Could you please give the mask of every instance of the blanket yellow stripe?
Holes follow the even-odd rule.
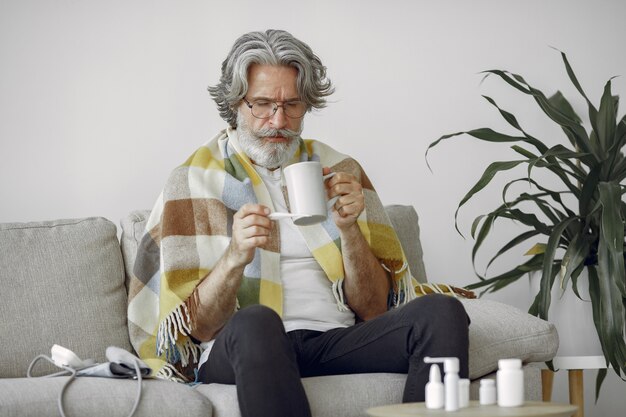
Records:
[[[211,150],[204,146],[196,150],[185,162],[183,166],[195,167],[204,169],[215,168],[222,170],[224,170],[224,161],[220,158],[214,158]]]
[[[275,311],[282,317],[282,311],[283,293],[281,285],[271,281],[263,279],[261,279],[260,285],[260,289],[259,300],[260,304],[267,306],[271,308]]]
[[[331,281],[334,282],[344,278],[344,272],[341,252],[334,242],[330,242],[311,251],[313,255],[318,262]]]

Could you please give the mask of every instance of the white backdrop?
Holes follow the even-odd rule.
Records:
[[[337,89],[328,108],[306,117],[304,136],[321,139],[360,160],[386,203],[412,204],[419,211],[427,272],[431,281],[466,285],[474,281],[470,259],[471,238],[465,240],[454,231],[454,211],[463,194],[474,184],[489,161],[515,158],[506,146],[486,145],[465,137],[439,146],[429,156],[432,173],[426,167],[424,156],[427,145],[443,134],[487,126],[509,131],[480,94],[488,94],[517,115],[531,133],[554,144],[564,139],[560,131],[542,118],[529,98],[518,95],[494,77],[481,84],[481,70],[499,68],[518,73],[549,94],[561,88],[584,117],[584,104],[570,87],[559,54],[551,46],[566,52],[589,96],[598,103],[605,81],[613,75],[626,75],[626,56],[624,52],[626,3],[620,0],[434,1],[300,1],[116,0],[102,1],[58,0],[0,0],[0,222],[17,222],[100,215],[116,222],[131,210],[151,207],[171,169],[185,160],[189,153],[224,126],[205,88],[218,82],[220,65],[236,37],[249,30],[284,28],[309,44],[323,60]],[[621,415],[626,402],[619,379],[609,374],[598,405],[593,407],[594,372],[585,373],[587,416]],[[467,237],[473,218],[498,203],[499,194],[494,187],[460,212],[460,227]],[[527,282],[489,296],[527,310],[529,299]],[[566,401],[566,377],[561,371],[556,377],[555,400]],[[624,96],[626,81],[614,79],[614,93]],[[506,231],[514,225],[502,223],[498,226]]]

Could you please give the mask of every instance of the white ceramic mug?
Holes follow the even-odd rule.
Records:
[[[320,162],[314,161],[306,161],[293,164],[286,167],[283,171],[289,199],[290,213],[285,215],[294,218],[294,224],[301,226],[310,225],[326,221],[329,210],[336,201],[336,197],[328,201],[324,181],[335,174],[322,175],[322,166]],[[272,213],[279,216],[281,213]]]

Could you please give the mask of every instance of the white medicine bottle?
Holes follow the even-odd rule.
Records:
[[[498,361],[499,370],[497,372],[497,402],[500,407],[514,407],[523,405],[524,399],[524,381],[523,372],[520,359],[502,359]]]
[[[494,379],[480,379],[479,398],[479,403],[482,405],[491,405],[496,404],[496,387]]]

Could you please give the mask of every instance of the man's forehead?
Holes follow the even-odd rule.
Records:
[[[248,70],[248,91],[249,97],[275,99],[278,94],[282,98],[298,98],[297,79],[297,71],[294,67],[256,64],[252,64]]]

